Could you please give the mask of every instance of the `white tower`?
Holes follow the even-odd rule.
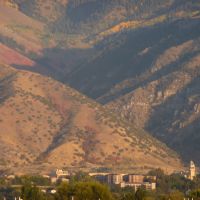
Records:
[[[196,177],[196,169],[195,165],[193,161],[190,161],[190,168],[189,172],[190,170],[189,175],[189,179],[192,180]]]

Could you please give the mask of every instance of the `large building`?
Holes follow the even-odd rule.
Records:
[[[108,184],[112,185],[115,184],[113,185],[118,185],[123,182],[123,174],[109,174],[106,176],[107,182]]]
[[[131,187],[135,190],[133,191],[137,191],[139,188],[143,188],[143,189],[151,191],[151,190],[155,190],[156,188],[156,183],[154,182],[151,183],[149,182],[136,183],[122,182],[120,185],[121,188],[130,187]]]
[[[58,178],[65,178],[70,175],[69,172],[61,169],[57,169],[56,172],[57,179]]]
[[[125,182],[121,184],[121,187],[125,187],[130,186],[128,187],[133,187],[136,192],[137,190],[137,189],[142,187],[143,188],[146,190],[155,190],[156,188],[156,177],[154,176],[149,176],[133,174],[128,174],[128,182]]]
[[[116,174],[98,173],[91,173],[90,176],[92,176],[99,181],[102,182],[106,183],[110,185],[117,185],[121,187],[122,188],[126,187],[130,187],[134,188],[135,191],[137,191],[137,189],[142,187],[143,188],[147,190],[155,190],[156,188],[156,176],[150,176],[131,174]]]
[[[52,177],[51,175],[51,181],[52,183],[56,183],[59,179],[61,181],[68,182],[70,177],[70,176],[69,172],[61,169],[58,169],[55,171],[55,175],[54,173]]]
[[[128,176],[128,182],[131,183],[143,183],[145,178],[145,176],[144,175],[140,175],[130,174]]]

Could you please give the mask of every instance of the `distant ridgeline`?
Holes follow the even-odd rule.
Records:
[[[101,0],[103,1],[95,0],[79,0],[61,1],[49,0],[44,2],[40,0],[26,1],[13,0],[19,3],[20,9],[26,14],[30,16],[38,19],[49,24],[49,28],[53,31],[67,33],[75,33],[80,34],[80,32],[89,34],[91,31],[97,33],[114,25],[120,22],[125,20],[145,18],[150,17],[158,12],[159,16],[162,12],[162,8],[166,6],[167,7],[171,5],[171,1],[169,0],[162,1],[158,0],[144,0],[140,1],[124,0]]]

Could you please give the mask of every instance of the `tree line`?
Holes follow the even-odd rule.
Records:
[[[182,200],[185,198],[196,200],[200,200],[200,176],[198,176],[192,181],[187,179],[183,176],[179,174],[166,175],[162,170],[158,169],[150,172],[149,171],[149,175],[157,176],[157,187],[156,191],[147,191],[143,188],[139,188],[136,192],[132,187],[122,188],[118,186],[109,186],[96,181],[87,174],[82,172],[78,173],[70,179],[69,183],[63,182],[57,183],[56,185],[52,185],[48,179],[37,176],[29,176],[17,177],[10,182],[9,183],[3,179],[0,179],[0,200],[3,200],[5,196],[7,200],[10,200],[20,196],[24,200],[170,200]],[[57,191],[55,194],[45,193],[38,185],[48,186],[52,186]],[[16,189],[12,188],[12,184],[22,184],[22,188]]]

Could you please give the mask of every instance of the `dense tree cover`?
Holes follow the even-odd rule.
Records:
[[[84,172],[78,171],[80,172],[78,172],[72,177],[70,181],[71,183],[76,182],[87,182],[94,181],[94,179],[86,173]]]
[[[23,200],[44,200],[46,199],[44,195],[36,186],[32,186],[31,184],[27,184],[23,186],[21,192],[21,196]]]
[[[162,193],[169,193],[172,191],[173,191],[177,190],[182,192],[185,193],[190,190],[200,189],[200,176],[198,176],[192,181],[186,178],[182,175],[181,174],[177,174],[165,175],[165,174],[162,170],[158,169],[149,172],[149,175],[153,175],[157,177],[157,192]]]
[[[18,177],[19,176],[15,177],[12,181],[11,179],[11,184],[16,185],[22,185],[28,182],[33,184],[43,186],[48,185],[52,184],[51,183],[50,179],[42,177],[43,176],[24,176]]]
[[[4,187],[0,188],[0,200],[6,200],[4,198],[5,196],[7,200],[13,200],[13,197],[18,196],[19,196],[20,192],[13,189],[13,188],[6,186],[8,187]]]
[[[58,200],[69,200],[73,197],[76,200],[100,200],[98,199],[113,200],[112,195],[107,186],[101,184],[97,182],[77,182],[73,184],[69,184],[63,183],[58,187],[57,195],[56,193],[55,199]]]
[[[196,189],[198,190],[194,190],[189,193],[189,197],[192,198],[194,199],[192,200],[200,200],[200,189]]]
[[[51,186],[49,181],[45,178],[38,176],[29,176],[17,177],[10,182],[2,178],[1,179],[0,196],[0,200],[3,200],[3,197],[5,197],[9,200],[14,198],[16,196],[20,196],[25,200],[88,200],[105,200],[170,200],[183,200],[184,196],[194,200],[200,200],[200,176],[197,176],[194,181],[191,181],[178,174],[165,175],[163,171],[159,169],[149,172],[149,175],[157,175],[157,191],[146,191],[142,188],[138,189],[136,193],[132,187],[123,188],[117,187],[119,186],[110,187],[95,181],[86,173],[80,172],[73,176],[69,183],[58,183],[58,185],[52,187],[56,187],[57,193],[55,194],[47,194],[43,192],[38,186],[45,185]],[[11,187],[12,184],[22,184],[21,192],[18,190]]]

